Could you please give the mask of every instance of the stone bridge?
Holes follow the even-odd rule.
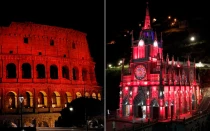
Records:
[[[25,127],[55,127],[55,122],[58,118],[60,115],[60,113],[49,113],[43,114],[45,113],[41,113],[39,114],[23,114],[22,117],[22,123],[24,124],[21,124]],[[10,122],[11,122],[13,126],[15,126],[19,127],[21,122],[20,123],[21,116],[19,115],[1,115],[0,119],[0,123],[2,124],[9,121]]]

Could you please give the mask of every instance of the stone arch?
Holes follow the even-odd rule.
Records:
[[[87,80],[87,73],[88,73],[86,68],[82,68],[82,80],[85,81]]]
[[[69,78],[69,70],[68,66],[62,66],[62,78],[70,79]]]
[[[72,48],[75,49],[76,47],[76,45],[74,41],[72,44]]]
[[[92,98],[97,99],[96,93],[93,92],[92,94]]]
[[[37,77],[38,79],[42,79],[46,77],[45,72],[45,68],[44,64],[37,64],[36,67]]]
[[[61,105],[60,93],[56,91],[54,91],[52,95],[51,102],[52,100],[52,107],[60,107]]]
[[[70,92],[66,92],[65,95],[65,104],[69,103],[72,101],[72,94]],[[66,106],[67,105],[65,105],[65,106]]]
[[[85,97],[90,98],[90,93],[89,92],[85,92]]]
[[[33,96],[32,92],[28,91],[26,91],[24,97],[24,106],[27,108],[33,107]]]
[[[98,93],[98,100],[101,100],[101,95],[102,94]]]
[[[150,103],[150,117],[153,119],[158,119],[159,117],[159,106],[158,102],[156,98],[153,98]]]
[[[11,127],[18,127],[16,123],[12,122],[11,123]]]
[[[38,123],[38,127],[49,127],[49,124],[45,121],[40,122]]]
[[[6,77],[9,78],[16,78],[16,65],[13,63],[9,63],[8,65],[7,63],[6,70]]]
[[[27,122],[24,123],[24,127],[34,127],[34,124],[31,123],[27,121]]]
[[[73,76],[73,80],[79,80],[79,69],[76,67],[75,66],[72,70]]]
[[[144,96],[143,92],[139,92],[135,97],[133,101],[133,103],[135,106],[142,105],[140,106],[145,106],[146,104],[146,100]]]
[[[76,98],[78,98],[82,97],[81,93],[80,92],[76,92]]]
[[[32,75],[31,74],[31,65],[28,63],[23,63],[22,66],[22,78],[26,79],[30,79]]]
[[[150,106],[153,107],[159,107],[159,105],[157,99],[153,98],[150,103]]]
[[[40,91],[38,95],[38,107],[43,108],[43,107],[47,107],[47,96],[46,92],[42,91]]]
[[[141,90],[134,98],[133,103],[134,107],[133,105],[133,112],[135,117],[137,117],[144,118],[146,114],[146,100],[143,92]]]
[[[53,79],[58,79],[58,67],[57,66],[53,64],[53,65],[50,66],[50,78]]]
[[[9,109],[13,109],[17,108],[17,93],[13,91],[11,91],[7,93],[6,98],[6,107],[11,108]]]

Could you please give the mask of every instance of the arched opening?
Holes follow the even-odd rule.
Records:
[[[13,63],[9,63],[11,64],[7,64],[6,68],[6,72],[7,74],[6,73],[7,76],[5,77],[10,78],[16,78],[16,65]]]
[[[17,124],[13,122],[11,122],[11,127],[15,127],[16,129],[17,125]]]
[[[44,121],[43,121],[39,123],[38,126],[39,127],[49,127],[48,123]]]
[[[34,127],[34,125],[33,124],[29,122],[25,122],[24,125],[24,127]]]
[[[79,80],[79,71],[77,67],[74,67],[72,73],[73,71],[73,80]]]
[[[97,99],[96,94],[97,93],[92,93],[92,98]]]
[[[134,114],[135,116],[141,118],[146,118],[146,99],[143,91],[140,91],[135,97],[133,102],[134,106],[134,110],[133,108]]]
[[[98,93],[98,100],[101,100],[101,95],[102,94]]]
[[[16,93],[11,91],[11,93],[10,91],[7,95],[7,100],[6,98],[7,102],[6,100],[7,107],[10,109],[14,109],[17,108],[17,94]]]
[[[42,64],[38,64],[36,67],[37,74],[37,78],[40,79],[45,78],[45,66]]]
[[[29,63],[26,63],[22,64],[22,78],[26,79],[30,79],[31,77],[31,65]]]
[[[129,116],[130,114],[130,107],[129,100],[129,96],[130,95],[126,94],[123,99],[122,103],[123,111],[123,116]]]
[[[76,92],[76,98],[78,98],[82,97],[81,93],[80,92]]]
[[[27,108],[33,107],[33,97],[31,92],[29,91],[28,90],[25,94],[24,101],[24,107]]]
[[[52,96],[51,100],[52,98],[52,106],[53,108],[58,107],[60,107],[60,94],[59,93],[55,91],[56,92],[53,92]]]
[[[38,106],[39,108],[43,108],[47,107],[47,95],[44,91],[40,91],[38,95]]]
[[[91,82],[92,81],[96,80],[95,79],[94,69],[89,69],[89,74]]]
[[[63,66],[62,69],[62,77],[68,79],[69,79],[69,68],[67,66]]]
[[[50,78],[53,79],[58,79],[58,69],[56,65],[51,65],[50,68]]]
[[[150,113],[152,115],[150,115],[152,119],[158,119],[159,117],[159,105],[157,100],[155,99],[153,99],[150,104],[151,109],[149,110],[151,110]]]
[[[85,81],[87,80],[87,71],[84,67],[82,70],[82,80]]]
[[[66,92],[65,95],[65,106],[66,108],[68,102],[69,104],[72,100],[72,96],[70,92]]]
[[[87,92],[85,92],[85,96],[86,98],[90,98],[90,94]]]

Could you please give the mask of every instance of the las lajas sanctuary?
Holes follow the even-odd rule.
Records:
[[[75,30],[45,25],[42,25],[29,22],[21,23],[13,22],[7,27],[0,27],[0,114],[0,122],[1,124],[8,120],[12,122],[14,126],[20,126],[20,112],[22,115],[22,126],[37,126],[54,127],[55,121],[60,115],[59,111],[66,106],[66,103],[82,96],[90,97],[101,100],[101,88],[97,83],[95,75],[95,64],[90,54],[86,37],[86,34]]]
[[[142,118],[163,119],[172,118],[184,113],[191,112],[195,110],[201,99],[201,92],[199,84],[196,80],[195,62],[190,62],[189,58],[185,63],[178,62],[180,61],[175,61],[173,57],[170,59],[168,55],[164,61],[163,56],[162,40],[159,42],[156,35],[156,32],[153,31],[150,25],[150,18],[148,6],[147,6],[144,26],[140,32],[139,40],[132,40],[132,57],[130,61],[129,68],[130,72],[127,74],[122,73],[122,80],[120,84],[119,111],[119,116],[128,116],[136,118]]]

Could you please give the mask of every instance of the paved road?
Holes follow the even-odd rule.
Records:
[[[111,118],[107,120],[106,125],[106,130],[109,131],[113,131],[113,123],[111,122],[115,121],[115,125],[116,129],[115,131],[124,129],[125,128],[132,128],[133,126],[133,121],[132,117],[123,117],[121,118]],[[175,119],[177,118],[173,118],[173,120],[183,120],[184,118],[187,119],[193,116],[189,113],[185,113],[187,114],[183,114],[177,117],[179,118]],[[148,119],[139,118],[135,118],[135,119],[134,123],[138,125],[142,123],[143,123],[147,124],[148,123]],[[168,122],[172,120],[170,118],[166,120],[159,120],[159,122]],[[152,121],[151,119],[150,121]]]

